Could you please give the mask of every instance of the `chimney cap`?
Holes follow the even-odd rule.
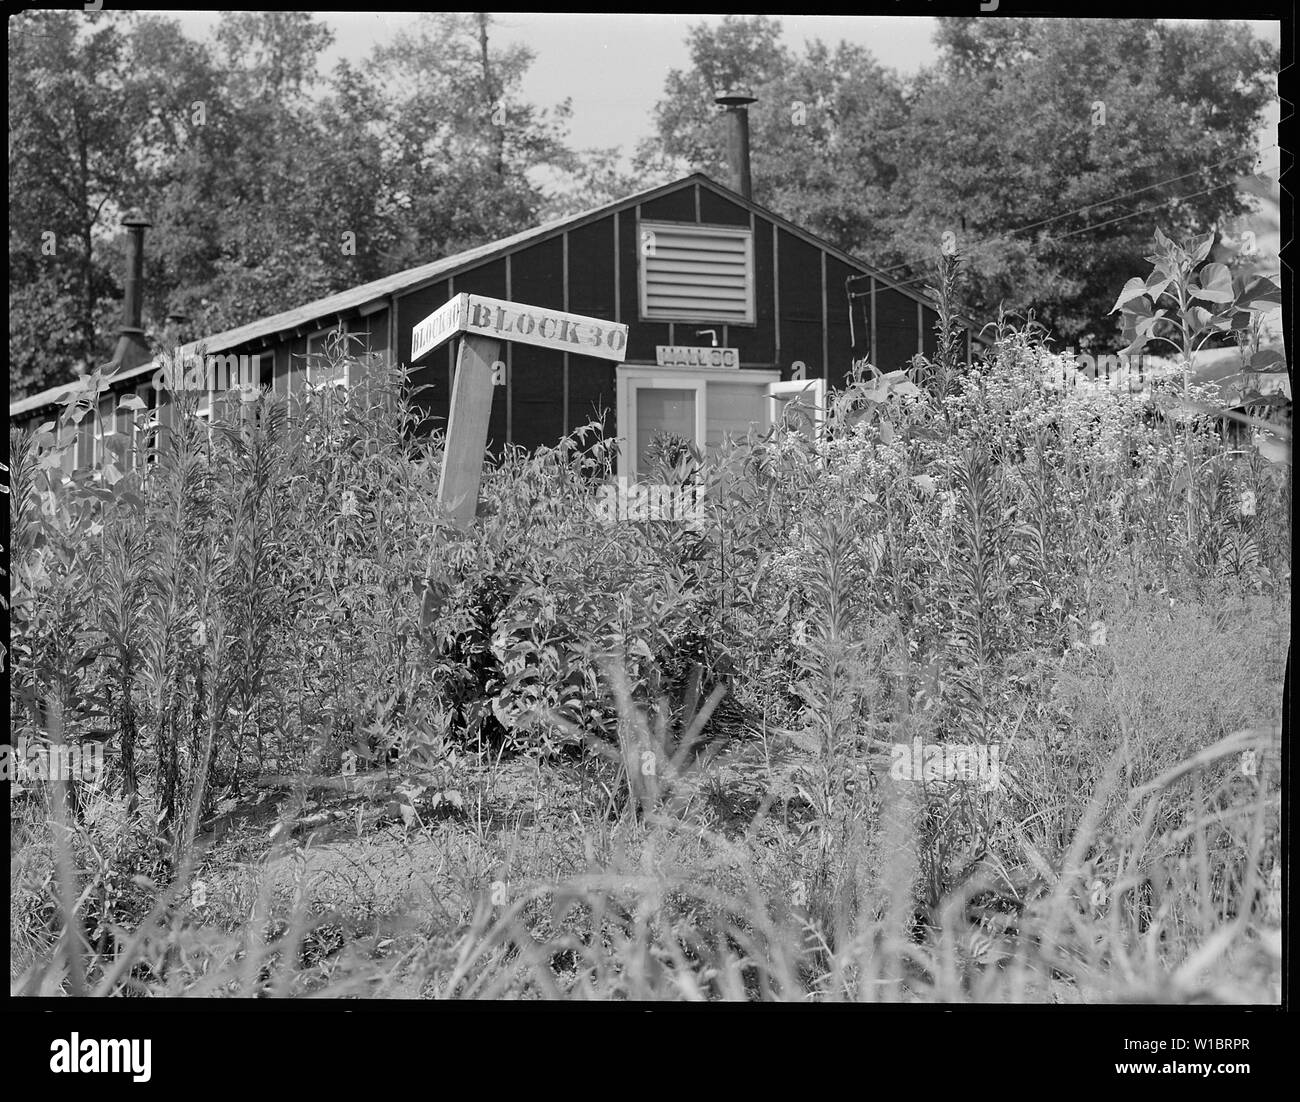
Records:
[[[131,208],[123,217],[120,224],[128,228],[139,227],[151,228],[152,224],[138,208]]]
[[[739,89],[732,89],[715,97],[715,104],[730,108],[745,107],[757,101],[757,97],[752,96]]]

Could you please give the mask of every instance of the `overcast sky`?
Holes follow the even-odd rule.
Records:
[[[650,134],[650,110],[661,95],[668,70],[688,65],[685,37],[689,24],[721,22],[720,16],[494,13],[493,35],[498,43],[525,43],[536,57],[522,89],[528,101],[547,107],[567,98],[572,98],[571,143],[578,148],[621,146],[626,159],[639,139]],[[883,64],[909,74],[933,60],[934,18],[889,16],[781,16],[786,45],[800,51],[805,40],[820,38],[832,44],[842,39],[868,48]],[[361,62],[375,46],[418,19],[418,14],[321,12],[316,17],[336,31],[334,44],[325,56],[326,71],[340,58]],[[218,20],[216,12],[175,12],[175,16],[192,36],[205,37]],[[1280,23],[1269,21],[1249,21],[1255,33],[1279,46]]]

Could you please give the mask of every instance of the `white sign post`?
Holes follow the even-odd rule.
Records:
[[[412,332],[411,360],[413,364],[454,336],[461,336],[448,420],[444,461],[439,486],[439,504],[455,522],[470,522],[475,515],[492,401],[494,367],[500,360],[501,342],[510,341],[621,362],[625,356],[628,326],[589,317],[470,294],[459,294],[416,326]]]

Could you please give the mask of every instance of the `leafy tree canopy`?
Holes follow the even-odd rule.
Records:
[[[755,199],[919,286],[945,241],[967,258],[966,306],[978,316],[993,317],[1000,303],[1019,313],[1031,309],[1067,341],[1113,346],[1120,336],[1110,311],[1115,291],[1144,254],[1154,222],[1180,237],[1214,230],[1247,208],[1241,185],[1257,163],[1259,114],[1275,93],[1276,56],[1241,23],[1173,24],[1136,20],[946,18],[938,21],[936,64],[905,80],[857,46],[809,41],[797,52],[782,43],[779,23],[765,17],[733,17],[689,31],[690,68],[669,73],[655,114],[656,134],[637,151],[640,169],[664,177],[699,169],[723,181],[725,139],[712,95],[740,83],[760,99],[751,110]]]

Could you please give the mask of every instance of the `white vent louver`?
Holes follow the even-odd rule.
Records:
[[[717,227],[641,222],[641,308],[645,319],[716,321],[754,323],[752,237],[748,230]]]

